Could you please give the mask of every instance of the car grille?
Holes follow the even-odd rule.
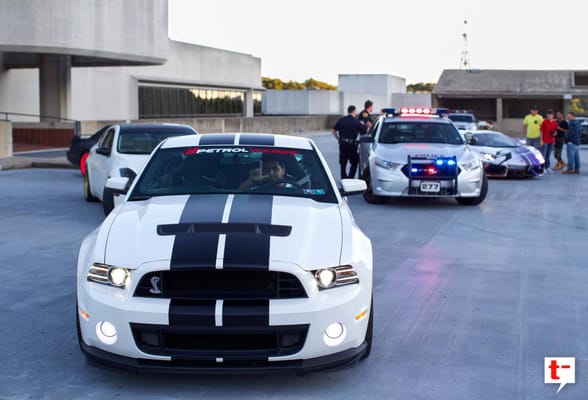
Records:
[[[134,297],[167,298],[182,300],[245,299],[250,300],[282,299],[307,298],[306,291],[297,277],[289,273],[276,271],[209,269],[185,269],[180,270],[158,271],[145,274],[141,279],[135,291]]]
[[[183,327],[172,327],[161,325],[139,324],[131,323],[132,334],[139,349],[148,354],[163,356],[170,356],[177,360],[187,360],[214,361],[220,358],[231,360],[265,360],[269,357],[274,357],[290,355],[300,351],[305,342],[309,325],[270,326],[260,327],[213,327],[209,328]]]

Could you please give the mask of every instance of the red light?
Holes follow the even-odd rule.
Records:
[[[427,167],[426,169],[426,173],[429,175],[434,175],[438,173],[436,172],[438,172],[436,168],[432,167]]]
[[[409,114],[424,115],[428,115],[432,114],[432,110],[430,108],[422,107],[403,107],[399,110],[401,114]]]
[[[401,108],[401,110],[400,110],[402,114],[408,113],[408,108]]]
[[[427,108],[424,108],[423,111],[424,114],[431,114],[431,109]]]

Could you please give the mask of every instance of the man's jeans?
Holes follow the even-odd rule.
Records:
[[[542,147],[542,153],[544,157],[545,161],[545,169],[550,168],[550,161],[551,153],[553,149],[553,144],[550,144],[544,143]]]
[[[569,141],[566,145],[567,157],[568,159],[567,170],[574,170],[580,171],[580,146],[570,142]]]

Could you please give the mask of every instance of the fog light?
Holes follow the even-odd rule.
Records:
[[[340,344],[344,341],[346,334],[346,330],[344,325],[338,322],[337,323],[333,323],[329,325],[326,329],[324,333],[323,339],[325,343],[329,346],[335,346]]]
[[[316,273],[315,277],[319,285],[323,288],[328,288],[332,286],[335,282],[336,275],[334,271],[331,269],[321,269],[316,272]]]
[[[113,324],[107,321],[100,321],[96,326],[96,334],[100,341],[107,345],[111,345],[117,342],[117,331]]]
[[[112,285],[119,287],[121,287],[125,285],[128,277],[128,272],[127,270],[123,268],[114,267],[109,270],[109,279]]]

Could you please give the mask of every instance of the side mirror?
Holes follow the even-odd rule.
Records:
[[[369,134],[365,134],[367,135],[361,135],[358,140],[359,143],[373,143],[374,141],[374,137]]]
[[[111,191],[116,194],[126,194],[129,188],[130,179],[127,177],[110,177],[106,182],[105,187]]]
[[[341,188],[339,189],[341,196],[347,196],[352,195],[361,194],[367,190],[367,185],[365,181],[360,179],[341,179]]]
[[[466,132],[464,135],[464,137],[467,143],[471,145],[473,145],[477,144],[477,140],[471,132]]]
[[[107,156],[110,156],[111,151],[109,147],[103,146],[104,147],[99,147],[96,149],[96,153]]]

